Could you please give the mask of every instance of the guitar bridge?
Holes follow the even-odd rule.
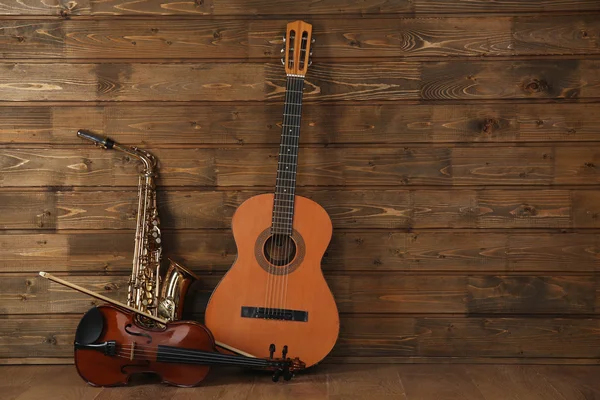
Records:
[[[242,306],[241,311],[241,318],[257,318],[289,321],[304,322],[308,321],[308,311],[285,309],[258,307],[252,307]]]

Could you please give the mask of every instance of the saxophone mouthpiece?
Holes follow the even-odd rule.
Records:
[[[115,142],[107,137],[102,137],[85,130],[79,130],[76,135],[81,138],[86,139],[106,149],[112,149],[115,143]]]

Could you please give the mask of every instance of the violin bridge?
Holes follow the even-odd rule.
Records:
[[[134,354],[136,342],[132,342],[132,344],[130,354],[130,360],[134,360]]]

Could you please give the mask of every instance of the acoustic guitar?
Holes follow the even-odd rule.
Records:
[[[287,79],[275,193],[254,196],[240,205],[233,216],[232,228],[238,252],[237,259],[213,292],[206,309],[205,323],[213,333],[216,340],[259,357],[269,357],[269,351],[280,351],[289,347],[290,356],[302,359],[308,367],[320,362],[333,348],[339,334],[339,315],[333,296],[322,274],[321,260],[331,238],[332,224],[327,212],[315,202],[307,198],[295,195],[297,164],[304,77],[311,62],[312,26],[302,21],[288,23],[283,58]]]

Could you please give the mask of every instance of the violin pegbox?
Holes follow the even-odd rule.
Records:
[[[300,76],[304,77],[308,68],[312,63],[312,45],[315,41],[312,37],[312,25],[299,20],[287,24],[286,34],[283,39],[284,47],[282,51],[284,55],[281,60],[287,75]]]

